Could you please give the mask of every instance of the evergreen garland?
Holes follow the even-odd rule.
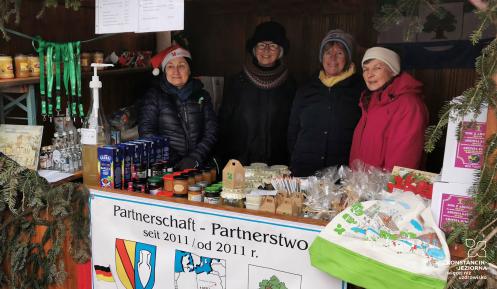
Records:
[[[465,244],[466,239],[472,239],[476,241],[486,241],[486,257],[480,259],[493,264],[497,264],[497,162],[493,154],[497,149],[497,133],[488,138],[481,170],[477,173],[472,190],[473,198],[475,205],[473,217],[468,225],[453,222],[449,224],[450,232],[447,237],[447,242],[451,244],[456,243]],[[432,152],[436,144],[443,135],[450,119],[456,119],[472,113],[478,115],[485,104],[497,107],[497,89],[494,81],[497,73],[497,41],[495,38],[488,46],[483,49],[475,64],[476,71],[478,75],[475,85],[464,92],[458,101],[445,103],[439,113],[439,120],[437,124],[429,127],[426,131],[425,151]],[[409,11],[417,11],[420,5],[427,5],[436,10],[440,10],[437,6],[440,1],[421,0],[400,0],[395,3],[390,3],[383,5],[376,19],[376,28],[382,28],[397,23],[400,17],[411,15],[404,10],[409,6]],[[497,0],[469,0],[477,8],[476,12],[480,20],[480,26],[472,33],[470,39],[474,45],[478,42],[487,28],[497,24]],[[454,276],[449,276],[447,288],[457,289],[490,288],[491,283],[486,280],[463,280]],[[414,17],[414,26],[419,27],[418,20]],[[476,246],[476,252],[484,248],[481,246]],[[459,127],[458,132],[458,139],[463,128]],[[478,274],[488,274],[488,272],[478,272]],[[453,265],[451,271],[457,268]],[[468,258],[473,260],[478,258]]]
[[[89,260],[90,256],[89,223],[87,208],[89,193],[85,186],[72,183],[66,183],[59,186],[53,187],[35,171],[20,166],[14,161],[0,153],[0,267],[0,287],[21,289],[46,288],[52,284],[60,284],[67,278],[62,257],[64,241],[69,233],[70,247],[70,253],[75,262],[83,263]],[[36,230],[41,227],[47,228],[42,236],[36,235]]]

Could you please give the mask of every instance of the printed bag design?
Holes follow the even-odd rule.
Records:
[[[315,240],[310,248],[310,254],[312,265],[333,276],[349,282],[369,289],[392,288],[427,289],[441,289],[445,287],[450,261],[449,251],[443,234],[434,222],[430,209],[421,198],[410,192],[385,195],[385,199],[356,203],[339,214],[331,221]]]

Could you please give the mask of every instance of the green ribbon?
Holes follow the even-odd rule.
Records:
[[[47,91],[48,113],[49,118],[50,116],[50,121],[52,120],[53,110],[52,98],[53,78],[53,45],[50,44],[52,43],[47,43]]]
[[[69,70],[66,68],[69,67],[69,59],[70,55],[69,52],[69,48],[67,44],[66,44],[62,46],[63,55],[64,69],[63,77],[64,83],[64,88],[67,99],[66,104],[66,110],[70,118],[72,115],[71,116],[70,104],[70,98],[69,83],[68,85],[69,79]]]
[[[45,61],[44,52],[46,44],[39,36],[36,40],[38,44],[38,48],[36,48],[36,50],[39,56],[40,74],[40,84],[41,108],[41,113],[43,117],[44,122],[45,121],[47,113],[47,108],[45,92]]]
[[[71,102],[72,115],[75,116],[77,115],[75,97],[76,99],[76,83],[75,62],[75,56],[73,47],[74,43],[68,43],[69,53],[70,56],[69,61],[69,66],[70,82],[71,88],[72,104]]]
[[[74,43],[76,50],[75,62],[76,66],[76,72],[77,92],[78,97],[77,100],[77,104],[81,121],[83,121],[84,115],[83,105],[82,101],[82,97],[81,76],[81,63],[80,59],[81,45],[80,41],[78,41]]]
[[[62,45],[57,43],[54,43],[55,49],[55,62],[56,72],[55,76],[56,80],[56,107],[57,115],[60,115],[61,107],[61,77],[60,73],[61,55],[61,51]]]

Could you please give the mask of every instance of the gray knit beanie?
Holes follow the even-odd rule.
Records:
[[[322,63],[324,51],[324,47],[331,42],[339,42],[346,48],[349,59],[348,59],[351,63],[355,52],[355,42],[353,36],[346,32],[340,29],[335,29],[329,31],[326,35],[321,42],[319,54],[319,59],[320,63]]]

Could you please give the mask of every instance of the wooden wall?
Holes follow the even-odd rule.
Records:
[[[44,40],[56,42],[63,42],[87,40],[96,37],[94,24],[95,12],[93,0],[83,1],[83,6],[77,11],[63,8],[64,3],[60,2],[58,8],[48,8],[42,18],[36,20],[36,15],[40,11],[42,1],[36,0],[22,0],[20,25],[16,25],[12,22],[6,27],[31,36],[41,36]],[[114,73],[102,74],[101,79],[103,83],[103,104],[107,114],[123,106],[130,105],[143,94],[149,80],[152,76],[150,71],[141,70],[128,73]],[[82,52],[104,51],[105,56],[113,51],[118,53],[124,51],[155,50],[155,33],[122,33],[106,38],[86,43],[82,43],[81,48]],[[34,54],[35,52],[30,41],[11,34],[10,42],[0,38],[0,53],[12,56],[20,53],[27,54]],[[88,86],[90,79],[89,73],[85,73],[82,80],[83,95],[87,109],[91,97]],[[45,122],[43,145],[47,145],[50,141],[49,135],[53,134],[53,125]],[[40,111],[40,101],[37,85],[37,111]],[[38,116],[38,124],[43,124],[42,118]]]
[[[242,65],[248,55],[245,51],[245,42],[252,34],[256,25],[261,22],[268,20],[278,21],[286,28],[291,48],[286,60],[290,70],[300,84],[313,75],[319,67],[318,58],[318,50],[322,38],[329,29],[340,28],[354,35],[358,44],[356,63],[359,64],[365,50],[375,44],[377,35],[372,26],[372,19],[376,6],[375,1],[368,0],[360,1],[336,1],[324,0],[316,1],[294,0],[195,0],[186,2],[185,31],[189,39],[197,73],[212,76],[228,76],[241,70]],[[431,124],[436,122],[439,109],[445,101],[459,95],[473,84],[475,77],[474,69],[439,69],[435,70],[421,70],[411,71],[425,86],[425,101],[429,109]],[[427,156],[427,169],[436,172],[440,170],[443,158],[443,140],[434,153]]]

